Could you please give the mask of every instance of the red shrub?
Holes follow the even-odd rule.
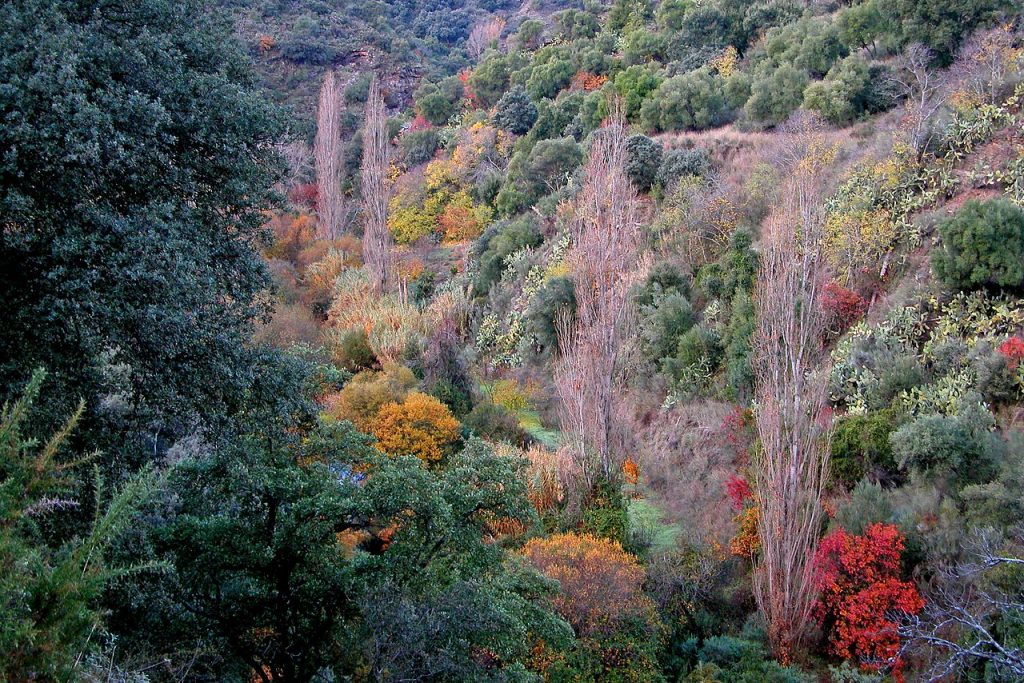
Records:
[[[751,488],[745,479],[735,475],[731,475],[726,482],[726,492],[730,500],[734,510],[739,511],[743,509],[747,501],[753,500],[753,493]]]
[[[298,184],[290,190],[288,194],[289,201],[294,205],[301,206],[306,206],[315,209],[318,196],[318,189],[315,183]]]
[[[1015,370],[1024,356],[1024,339],[1017,337],[1011,337],[1002,343],[998,348],[999,353],[1009,360],[1009,366],[1011,370]]]
[[[815,613],[828,634],[830,652],[838,657],[858,659],[864,669],[875,670],[891,665],[896,681],[902,681],[898,656],[900,643],[893,615],[900,612],[914,614],[923,609],[924,603],[913,583],[902,581],[900,577],[900,558],[904,548],[904,539],[895,526],[880,523],[870,525],[862,536],[851,535],[841,528],[821,540],[815,559],[820,573],[818,583],[820,594]]]
[[[868,307],[868,302],[858,293],[832,281],[826,285],[822,298],[822,306],[827,317],[829,331],[836,334],[843,332],[864,315]]]

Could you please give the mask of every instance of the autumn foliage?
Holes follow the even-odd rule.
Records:
[[[559,581],[562,593],[553,600],[558,613],[569,622],[580,637],[592,636],[611,631],[618,620],[643,614],[652,608],[652,603],[642,590],[645,573],[637,558],[623,550],[619,543],[595,536],[566,533],[531,540],[523,549],[523,553],[532,564],[549,578]]]
[[[1024,356],[1024,340],[1020,337],[1012,337],[1002,343],[998,348],[999,353],[1008,359],[1010,369],[1015,370]]]
[[[383,405],[370,424],[370,430],[377,439],[378,449],[391,455],[414,455],[427,463],[437,463],[450,453],[459,438],[460,423],[453,417],[447,407],[436,398],[419,392],[411,392],[401,404],[393,402]]]
[[[836,334],[840,333],[849,327],[866,313],[869,304],[860,294],[833,281],[825,286],[822,298],[822,304],[827,320],[829,331]]]
[[[852,535],[841,529],[830,534],[821,541],[816,555],[820,595],[815,614],[828,634],[830,653],[843,658],[856,658],[866,669],[877,669],[892,665],[896,678],[900,680],[898,655],[900,643],[894,618],[899,613],[917,614],[925,605],[913,583],[902,581],[900,577],[900,561],[905,539],[894,525],[878,523],[869,526],[862,536]]]

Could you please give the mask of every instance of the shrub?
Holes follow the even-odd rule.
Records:
[[[668,131],[679,130],[700,130],[721,125],[729,119],[729,112],[724,93],[724,78],[704,67],[666,80],[659,87],[641,107],[641,117],[645,126],[652,130]]]
[[[607,480],[602,479],[595,484],[589,493],[580,514],[579,527],[581,532],[620,543],[626,542],[628,526],[628,513],[625,499],[617,485]]]
[[[497,104],[494,119],[495,125],[516,135],[522,135],[529,131],[538,118],[538,109],[526,92],[521,86],[517,86],[503,95]]]
[[[464,419],[463,424],[479,437],[495,442],[503,442],[524,448],[529,445],[530,437],[521,427],[515,414],[506,408],[490,401],[483,401],[475,406]]]
[[[618,73],[613,80],[616,93],[621,97],[627,119],[631,121],[636,119],[644,102],[662,83],[664,79],[650,66],[634,65]]]
[[[705,176],[711,169],[711,162],[709,154],[705,149],[697,147],[689,149],[674,149],[665,153],[656,176],[657,185],[666,193],[670,193],[678,181],[682,178],[691,176],[701,178]]]
[[[337,420],[349,420],[363,431],[368,431],[371,423],[384,404],[401,402],[416,384],[416,379],[411,370],[401,365],[388,364],[381,373],[366,371],[358,373],[329,403],[324,413]]]
[[[963,407],[958,415],[926,415],[919,417],[905,425],[891,435],[891,444],[893,453],[900,467],[915,470],[937,478],[949,477],[962,483],[984,481],[992,472],[996,452],[999,446],[998,438],[989,431],[994,425],[994,416],[979,403]]]
[[[416,456],[428,464],[435,464],[454,452],[454,448],[459,439],[459,423],[451,414],[447,407],[433,396],[413,391],[400,403],[393,402],[384,404],[370,423],[370,431],[377,439],[378,450],[394,456]]]
[[[830,281],[824,288],[821,305],[827,318],[828,332],[834,335],[840,334],[861,318],[867,312],[868,302],[856,292],[845,287],[834,281]]]
[[[403,161],[410,167],[428,162],[433,159],[439,144],[439,139],[436,130],[427,129],[418,131],[409,131],[402,136],[399,144]]]
[[[565,277],[554,277],[549,279],[531,300],[526,315],[527,331],[536,342],[538,352],[543,353],[558,351],[557,327],[560,316],[572,317],[575,313],[576,303],[574,285],[572,279]]]
[[[456,77],[449,77],[437,84],[426,82],[419,87],[414,94],[415,105],[419,114],[433,125],[445,125],[457,111],[464,94],[464,84]]]
[[[334,362],[347,370],[354,372],[372,369],[378,361],[370,345],[368,336],[364,328],[346,330],[341,336],[338,342],[332,349]]]
[[[628,138],[626,144],[626,152],[627,156],[625,170],[630,179],[640,192],[648,192],[655,180],[662,161],[662,147],[660,143],[644,135],[633,135]]]
[[[753,392],[754,378],[752,363],[752,343],[755,327],[755,310],[753,300],[746,290],[739,289],[731,301],[730,321],[727,328],[725,349],[726,397],[733,401],[743,402],[749,399]]]
[[[675,355],[662,359],[662,371],[671,379],[678,388],[686,392],[695,392],[704,386],[713,375],[721,360],[722,352],[720,335],[715,331],[703,325],[699,325],[692,328],[681,337]]]
[[[942,245],[941,249],[933,253],[932,263],[938,278],[951,289],[968,290],[983,288],[1001,288],[1019,291],[1024,287],[1024,210],[1003,197],[986,201],[969,200],[952,217],[942,222],[939,227]]]
[[[863,666],[876,669],[898,657],[900,646],[897,624],[889,619],[892,613],[917,614],[925,605],[913,583],[900,581],[900,566],[905,540],[894,525],[874,524],[868,527],[863,536],[854,536],[841,529],[834,531],[820,542],[815,559],[820,572],[819,584],[820,596],[815,612],[829,636],[829,650],[838,657],[858,659]]]
[[[693,327],[695,321],[692,306],[686,298],[677,293],[670,293],[659,298],[646,317],[641,330],[641,347],[647,360],[655,364],[659,363],[663,358],[674,355],[679,347],[681,337]]]
[[[790,64],[785,64],[773,70],[769,74],[756,79],[751,87],[751,95],[744,108],[747,117],[753,121],[769,125],[778,125],[790,116],[801,104],[809,81],[807,72]]]
[[[618,624],[632,616],[647,616],[653,605],[643,591],[644,569],[635,557],[625,552],[617,542],[587,534],[579,535],[568,533],[530,540],[523,549],[523,554],[536,568],[550,578],[559,581],[560,594],[554,598],[555,607],[581,637],[593,637],[606,634]]]
[[[526,83],[526,90],[534,100],[539,100],[545,98],[555,98],[561,90],[568,86],[576,72],[571,61],[564,59],[552,59],[545,63],[534,66]]]
[[[510,255],[526,247],[538,246],[542,241],[542,236],[532,217],[524,216],[514,221],[497,225],[487,229],[475,246],[479,253],[477,274],[474,283],[475,293],[479,296],[486,296],[490,289],[500,278],[505,269],[505,259]]]
[[[885,490],[880,484],[863,479],[851,490],[849,499],[840,503],[834,517],[834,524],[852,534],[862,535],[871,524],[890,521],[893,516],[893,509]]]
[[[858,56],[850,56],[833,66],[823,81],[812,83],[804,92],[804,107],[817,112],[830,123],[841,125],[850,123],[867,109],[867,97],[870,81],[870,70],[865,60]]]
[[[897,473],[897,466],[890,443],[890,436],[898,426],[897,417],[893,410],[887,409],[862,415],[847,416],[838,421],[834,431],[831,447],[830,471],[835,479],[844,486],[851,487],[867,475],[875,481],[889,477]]]

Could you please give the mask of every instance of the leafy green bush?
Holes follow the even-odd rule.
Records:
[[[647,360],[655,364],[659,363],[663,358],[674,355],[679,347],[681,337],[693,327],[695,321],[692,306],[686,298],[677,293],[670,293],[659,298],[655,305],[649,307],[641,331],[641,347]]]
[[[867,109],[866,98],[870,80],[870,69],[865,60],[858,56],[850,56],[832,67],[823,81],[813,83],[808,86],[804,94],[804,107],[817,112],[830,123],[840,125],[849,123]]]
[[[926,415],[916,418],[893,433],[890,438],[893,453],[901,468],[918,471],[933,479],[951,479],[961,484],[988,481],[993,473],[993,465],[1002,443],[991,431],[995,424],[992,414],[979,403],[967,405],[956,415]]]
[[[475,293],[479,296],[485,296],[499,279],[504,271],[506,257],[523,248],[538,246],[542,241],[542,236],[533,219],[528,215],[514,221],[496,224],[487,229],[474,245],[478,258],[478,269],[474,284]]]
[[[704,148],[696,147],[688,149],[673,149],[664,154],[663,159],[656,175],[656,184],[666,192],[670,192],[677,182],[682,178],[691,176],[700,178],[705,176],[711,169],[711,161],[708,153]]]
[[[402,136],[399,144],[403,161],[410,167],[425,163],[432,160],[439,145],[439,139],[436,130],[429,129],[418,131],[409,131]]]
[[[1024,288],[1024,210],[1003,197],[985,201],[969,200],[954,215],[940,224],[941,249],[933,253],[932,263],[938,278],[950,289],[967,290],[986,288],[1001,288],[1018,291]]]
[[[665,80],[660,86],[641,106],[641,120],[648,129],[659,131],[690,130],[700,130],[722,125],[730,119],[730,111],[725,97],[724,78],[707,68],[702,68]]]
[[[625,170],[630,179],[640,192],[648,192],[651,188],[662,162],[662,147],[660,143],[644,135],[633,135],[626,140],[626,161]]]
[[[874,480],[885,479],[897,473],[897,466],[890,443],[890,436],[898,426],[898,418],[892,408],[863,414],[846,416],[837,422],[831,445],[830,471],[834,479],[846,487],[852,487],[867,474]]]
[[[621,97],[624,113],[628,120],[634,121],[640,113],[643,104],[662,84],[664,80],[653,65],[633,65],[615,75],[613,82],[615,92]]]
[[[628,523],[628,511],[625,499],[617,485],[602,478],[594,485],[580,513],[579,532],[589,534],[621,543],[625,543],[627,539]]]
[[[718,367],[722,356],[722,347],[721,338],[718,332],[701,324],[691,328],[680,338],[675,355],[662,359],[662,370],[680,391],[691,393],[698,391],[706,385]]]
[[[751,95],[744,108],[745,115],[752,121],[770,125],[780,124],[794,111],[799,107],[803,100],[804,92],[810,80],[806,71],[787,63],[771,71],[767,75],[763,74],[756,78],[751,87]]]
[[[417,110],[426,120],[435,125],[444,125],[456,112],[463,95],[464,87],[461,81],[455,77],[450,77],[437,84],[426,82],[419,87],[414,94],[414,100]]]
[[[538,119],[538,108],[532,101],[523,87],[517,86],[504,94],[497,104],[494,121],[497,126],[517,135],[526,134]]]
[[[753,299],[745,290],[741,289],[736,291],[731,303],[730,319],[726,332],[725,355],[726,387],[726,397],[735,402],[745,402],[753,395],[754,379],[752,364],[752,343],[755,326],[755,312]]]
[[[366,331],[362,328],[349,330],[344,333],[336,346],[333,350],[334,360],[340,366],[351,372],[357,372],[373,368],[379,363],[371,347]]]
[[[544,354],[557,350],[558,346],[557,324],[560,316],[571,316],[575,314],[576,302],[573,281],[566,277],[555,277],[548,280],[532,299],[526,313],[527,331],[536,342],[538,348],[534,350]]]

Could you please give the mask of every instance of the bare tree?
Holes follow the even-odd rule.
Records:
[[[912,44],[904,51],[892,79],[900,95],[906,97],[907,121],[911,138],[910,142],[918,153],[919,161],[937,133],[934,123],[937,114],[945,103],[949,83],[946,74],[940,72],[932,66],[935,58],[934,53],[924,45]]]
[[[987,663],[997,680],[1024,680],[1024,648],[1005,639],[995,627],[995,622],[1024,624],[1024,587],[1019,583],[993,581],[1000,568],[1024,565],[1024,559],[1001,552],[992,533],[980,533],[967,550],[971,559],[943,572],[936,586],[928,593],[923,614],[906,617],[899,634],[907,640],[902,654],[926,650],[936,654],[925,674],[927,681],[949,680]]]
[[[364,229],[363,242],[363,257],[373,291],[378,294],[386,291],[392,285],[391,238],[387,223],[387,211],[390,189],[387,178],[388,160],[387,122],[385,108],[378,78],[374,75],[371,81],[366,106],[363,139],[363,154],[361,168],[361,186]]]
[[[326,239],[336,239],[343,230],[345,210],[341,184],[341,177],[343,165],[343,153],[341,133],[343,109],[342,90],[340,82],[332,70],[327,74],[321,87],[317,115],[317,130],[314,142],[314,153],[318,193],[317,205],[320,237]]]
[[[309,181],[312,169],[312,155],[309,145],[304,141],[297,140],[280,145],[279,150],[287,166],[287,174],[286,183],[288,188],[292,188],[299,184]]]
[[[558,323],[559,343],[562,354],[555,368],[556,389],[560,399],[562,428],[569,437],[569,445],[588,489],[600,476],[615,481],[620,475],[621,455],[614,442],[617,423],[616,402],[624,347],[635,324],[634,308],[630,299],[630,289],[636,280],[640,239],[640,221],[637,195],[625,172],[626,152],[626,127],[621,115],[616,115],[595,136],[583,174],[583,185],[574,202],[570,228],[573,245],[567,256],[575,288],[576,312],[573,320],[563,319]]]
[[[989,104],[998,104],[1001,97],[1007,89],[1012,89],[1015,80],[1019,80],[1021,70],[1024,66],[1024,56],[1016,46],[1020,42],[1021,32],[1008,26],[1001,26],[976,33],[961,47],[956,61],[951,68],[952,72],[962,84],[963,89],[976,100]]]
[[[822,514],[821,499],[826,476],[830,435],[827,414],[825,355],[822,342],[826,321],[819,302],[825,282],[825,264],[822,248],[824,213],[819,201],[821,187],[819,177],[835,154],[809,126],[798,132],[788,147],[782,205],[776,208],[767,224],[756,298],[756,328],[753,360],[756,383],[755,418],[761,449],[753,468],[760,511],[759,528],[761,551],[754,576],[754,594],[769,626],[769,637],[777,657],[789,659],[802,642],[816,599],[814,556],[821,528]]]
[[[470,32],[466,42],[466,49],[470,56],[474,58],[478,58],[499,39],[506,23],[504,19],[499,17],[493,17],[476,24]]]

